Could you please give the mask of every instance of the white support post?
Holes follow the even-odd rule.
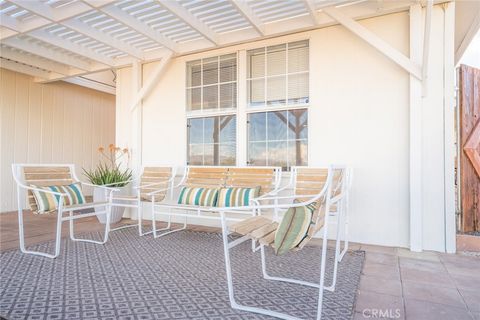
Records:
[[[245,67],[247,64],[247,55],[246,50],[241,50],[238,54],[238,80],[237,84],[238,88],[237,103],[237,145],[236,149],[237,153],[237,166],[247,166],[247,130],[248,132],[247,123],[247,116],[246,112],[247,106],[246,107],[247,99],[247,68]]]
[[[429,57],[431,38],[432,31],[431,28],[431,20],[433,5],[433,0],[428,0],[426,5],[425,14],[425,19],[424,36],[423,47],[422,70],[422,97],[427,96],[428,90],[428,77]]]
[[[169,63],[172,57],[172,52],[164,57],[162,59],[152,74],[149,80],[142,87],[140,91],[136,93],[134,97],[130,106],[129,110],[132,111],[137,107],[141,100],[146,98],[154,87],[157,85],[158,81],[162,75],[164,70]]]
[[[444,139],[445,191],[444,195],[445,203],[445,251],[448,253],[456,253],[456,217],[455,194],[455,159],[456,155],[455,142],[455,98],[454,94],[455,90],[455,65],[454,40],[455,2],[450,2],[443,4],[445,12],[444,37],[444,96]]]
[[[382,39],[366,28],[351,18],[342,13],[341,11],[333,7],[330,7],[322,9],[327,15],[341,24],[350,31],[368,43],[394,62],[400,66],[416,78],[421,80],[421,70],[420,68],[421,60],[413,61],[394,48]]]
[[[423,179],[422,162],[422,86],[421,80],[410,74],[410,158],[409,162],[410,172],[409,171],[410,184],[410,250],[419,252],[423,250],[423,212],[422,193],[423,189],[422,184]],[[420,64],[422,57],[422,8],[419,3],[410,7],[410,58],[413,63]]]
[[[133,110],[131,119],[132,123],[131,130],[132,128],[132,147],[132,166],[134,173],[138,176],[140,173],[142,165],[142,106],[141,108],[142,102],[141,99],[138,104],[139,107]],[[142,88],[143,68],[142,64],[139,60],[135,60],[132,65],[132,97],[134,97],[139,93]]]

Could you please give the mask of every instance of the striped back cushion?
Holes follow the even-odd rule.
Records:
[[[300,207],[295,207],[289,208],[287,212],[285,213],[281,222],[276,232],[274,242],[274,247],[276,255],[282,255],[299,245],[304,240],[312,221],[312,216],[314,209],[307,206],[302,206]]]
[[[217,207],[226,207],[247,206],[250,204],[250,200],[255,198],[259,196],[260,191],[260,187],[250,188],[231,187],[229,188],[222,188],[220,189],[217,203]]]
[[[64,199],[64,205],[69,206],[69,205],[82,204],[86,202],[85,198],[82,192],[81,185],[80,183],[74,183],[69,185],[49,186],[36,186],[32,185],[32,187],[57,192],[64,193],[67,195]],[[48,213],[52,211],[56,210],[62,197],[61,196],[43,192],[35,190],[32,191],[38,210],[34,212],[39,214]]]
[[[178,204],[195,205],[212,207],[216,205],[218,194],[218,188],[213,188],[191,187],[182,187],[178,200]]]
[[[296,249],[302,249],[309,240],[323,227],[324,223],[324,210],[320,210],[324,207],[320,207],[319,202],[315,202],[304,207],[311,212],[311,220],[309,224],[308,228],[303,238],[296,247]]]

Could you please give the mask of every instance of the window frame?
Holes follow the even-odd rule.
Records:
[[[207,118],[232,115],[236,117],[235,136],[236,136],[235,143],[235,165],[239,165],[238,150],[238,133],[239,105],[240,101],[239,92],[240,73],[239,58],[239,52],[238,50],[234,52],[219,54],[202,56],[196,59],[187,60],[184,64],[185,69],[184,75],[185,73],[184,101],[186,117],[185,124],[186,148],[185,146],[186,158],[185,160],[187,165],[190,165],[190,152],[189,119],[195,119]],[[218,72],[218,83],[213,85],[218,85],[218,103],[220,103],[220,85],[223,84],[236,83],[235,98],[236,108],[220,108],[220,106],[215,109],[203,109],[203,88],[211,85],[203,86],[203,60],[206,60],[217,57],[218,59],[218,63],[220,63],[220,57],[229,55],[235,55],[236,63],[236,77],[234,81],[220,82],[220,69]],[[188,63],[198,60],[202,61],[201,65],[202,69],[201,78],[201,86],[187,86],[188,78],[187,69]],[[188,96],[187,91],[192,88],[201,88],[201,101],[202,106],[200,110],[188,110]],[[220,164],[216,165],[205,165],[203,164],[199,166],[221,166]],[[205,148],[205,143],[203,143],[203,148]]]
[[[306,110],[307,120],[307,137],[306,141],[307,147],[307,151],[306,166],[310,161],[310,134],[311,130],[310,119],[310,108],[307,106],[297,106],[293,108],[290,108],[286,106],[281,107],[283,108],[276,108],[273,110],[269,108],[261,110],[248,110],[246,113],[247,136],[246,137],[246,154],[247,158],[246,162],[246,166],[251,166],[250,161],[250,155],[249,151],[250,137],[249,122],[249,118],[248,118],[250,114],[271,112],[280,111],[284,111],[288,112],[294,110],[302,110],[302,109]],[[283,172],[290,172],[292,166],[299,166],[296,164],[288,166],[286,170],[282,169]],[[291,140],[287,138],[284,142],[293,141],[297,140]],[[268,162],[265,166],[272,166]],[[265,140],[268,148],[268,141],[270,140]],[[272,140],[270,141],[279,142],[276,140]],[[268,152],[267,154],[267,163],[268,161]]]
[[[207,117],[217,115],[222,115],[228,113],[237,112],[239,105],[239,91],[238,89],[240,80],[239,77],[239,51],[227,53],[203,56],[195,59],[185,61],[185,68],[184,72],[185,76],[184,101],[185,111],[187,115],[187,118],[194,117]],[[236,63],[236,77],[234,81],[220,82],[220,67],[218,70],[218,82],[215,84],[203,85],[203,61],[214,58],[218,58],[218,64],[220,64],[220,57],[229,55],[235,55]],[[235,98],[236,107],[232,108],[220,108],[220,88],[222,84],[231,84],[236,83],[236,100]],[[198,60],[201,60],[201,84],[198,86],[188,86],[188,76],[187,72],[188,68],[188,63],[193,62]],[[218,86],[217,95],[217,99],[218,107],[213,109],[203,109],[203,88],[211,86]],[[201,92],[200,98],[201,104],[200,110],[188,110],[188,89],[199,88]]]
[[[306,166],[311,162],[311,145],[310,141],[311,133],[311,121],[312,121],[310,109],[311,103],[311,78],[312,74],[311,69],[311,40],[308,36],[297,39],[273,41],[267,45],[257,47],[252,44],[245,48],[240,48],[233,52],[227,52],[220,54],[213,54],[201,56],[194,56],[190,59],[185,60],[184,65],[184,75],[187,77],[187,63],[196,60],[206,60],[210,58],[233,54],[236,54],[236,108],[212,109],[191,111],[187,110],[187,89],[199,86],[187,86],[188,78],[185,79],[184,96],[184,109],[186,114],[185,119],[186,153],[185,162],[189,166],[189,151],[190,141],[188,123],[188,119],[203,118],[217,116],[236,115],[236,121],[235,162],[235,166],[250,166],[249,161],[249,139],[248,118],[251,113],[255,113],[277,111],[286,111],[298,109],[306,109],[308,119],[307,136],[307,149]],[[288,50],[286,50],[286,61],[287,73],[285,73],[287,89],[288,87],[288,74],[300,74],[304,73],[308,74],[308,103],[296,103],[288,104],[288,88],[286,94],[286,105],[266,105],[266,91],[265,94],[265,104],[261,106],[250,106],[248,101],[249,87],[249,79],[267,79],[265,70],[265,76],[248,78],[248,51],[268,47],[285,44],[287,48],[289,43],[299,42],[301,41],[308,41],[308,70],[306,71],[288,73]],[[286,169],[285,173],[289,174],[290,167]],[[201,98],[203,103],[203,89]],[[265,63],[265,68],[267,67],[267,63]],[[212,165],[203,165],[207,167]]]
[[[286,108],[290,109],[297,108],[304,108],[310,106],[310,78],[311,74],[310,71],[311,61],[310,42],[310,38],[302,39],[278,43],[274,43],[269,45],[252,48],[246,50],[246,80],[246,112],[264,110],[276,110],[282,108]],[[290,72],[288,71],[289,59],[289,44],[304,41],[308,43],[308,71]],[[290,75],[307,74],[308,82],[308,102],[304,103],[295,103],[289,104],[289,92],[288,87]],[[285,63],[286,69],[284,74],[267,76],[268,59],[268,53],[267,48],[281,45],[285,43]],[[281,76],[285,76],[286,93],[285,96],[285,104],[281,105],[275,105],[269,106],[267,98],[268,94],[267,90],[268,84],[267,79],[272,78],[279,77]],[[248,51],[253,51],[259,49],[263,49],[265,58],[264,67],[264,75],[259,77],[248,77],[248,71],[249,62],[248,59]],[[252,106],[249,101],[249,91],[250,89],[249,82],[253,80],[260,80],[264,78],[264,104],[259,106]]]
[[[245,97],[246,129],[246,141],[245,145],[246,163],[245,165],[250,166],[250,154],[249,147],[250,141],[248,125],[248,118],[251,113],[258,113],[280,111],[286,111],[302,109],[306,109],[308,122],[307,131],[307,152],[306,165],[310,164],[311,152],[311,145],[310,141],[311,133],[311,114],[310,110],[311,100],[310,90],[311,78],[311,54],[310,37],[292,40],[291,41],[275,42],[271,44],[263,46],[250,48],[246,50],[246,71],[245,86],[246,84]],[[271,76],[267,76],[267,48],[283,44],[286,44],[286,71],[285,75],[286,79],[286,88],[288,88],[288,77],[289,75],[300,74],[308,74],[308,103],[298,103],[288,104],[288,89],[285,96],[286,102],[284,105],[273,105],[269,106],[267,103],[267,83],[266,78],[279,76],[277,75]],[[288,44],[302,41],[308,41],[308,70],[306,71],[288,73]],[[265,57],[264,76],[260,77],[248,77],[248,68],[249,64],[248,59],[248,51],[253,50],[261,49],[262,47],[265,51]],[[249,102],[249,81],[256,79],[265,79],[264,84],[265,95],[264,104],[260,106],[251,106]],[[291,165],[283,172],[290,172]]]

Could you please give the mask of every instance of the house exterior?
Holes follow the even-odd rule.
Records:
[[[455,66],[473,29],[477,29],[478,7],[476,2],[431,1],[365,2],[346,1],[332,4],[305,1],[318,7],[308,14],[262,23],[251,9],[233,2],[254,27],[224,32],[216,45],[207,45],[210,33],[197,23],[188,23],[204,35],[204,39],[181,43],[181,50],[156,50],[162,54],[145,53],[145,60],[117,57],[115,143],[132,149],[132,168],[138,171],[142,166],[153,165],[275,165],[284,167],[284,184],[289,177],[288,168],[293,165],[317,166],[335,163],[354,167],[354,180],[351,194],[350,223],[351,241],[409,248],[414,251],[431,250],[445,252],[455,252]],[[145,215],[149,215],[149,207],[145,204]]]
[[[165,164],[181,166],[188,162],[188,124],[192,119],[232,115],[236,117],[236,137],[234,141],[235,165],[246,166],[252,159],[249,155],[254,144],[249,141],[249,117],[262,112],[305,109],[308,116],[308,135],[303,165],[313,166],[331,163],[347,164],[355,169],[351,203],[351,225],[352,241],[439,251],[453,250],[451,242],[455,234],[454,228],[447,233],[449,224],[454,223],[453,156],[454,57],[453,32],[445,32],[453,26],[453,3],[445,3],[433,7],[428,79],[425,84],[429,93],[422,95],[422,82],[373,47],[340,25],[333,26],[196,53],[173,58],[148,96],[135,112],[141,120],[132,119],[130,108],[136,80],[132,68],[118,69],[117,96],[117,145],[135,145],[142,164]],[[249,55],[255,50],[299,42],[308,42],[308,100],[297,104],[256,107],[249,104],[249,89]],[[188,62],[226,55],[236,55],[237,79],[237,102],[234,110],[208,109],[200,111],[188,111]],[[401,53],[421,61],[424,8],[414,6],[409,10],[363,20],[359,22]],[[142,83],[145,83],[160,61],[143,65]]]

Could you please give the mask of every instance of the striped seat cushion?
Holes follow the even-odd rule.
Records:
[[[213,188],[191,187],[183,187],[180,192],[178,200],[178,204],[194,205],[211,207],[216,205],[218,194],[218,188]]]
[[[217,203],[217,207],[227,207],[246,206],[250,205],[250,200],[258,197],[260,191],[260,187],[251,188],[229,187],[227,188],[222,188],[220,189]]]
[[[275,234],[274,245],[275,253],[278,255],[282,255],[298,246],[301,242],[305,240],[312,223],[312,217],[316,209],[315,204],[312,205],[288,208],[290,209],[285,213],[281,222]]]
[[[32,185],[32,187],[45,190],[67,194],[64,198],[64,206],[67,206],[86,203],[86,201],[82,191],[80,183],[74,183],[69,185],[49,186],[38,186]],[[36,213],[41,214],[50,212],[56,210],[62,197],[61,196],[43,192],[36,190],[32,190],[33,195],[38,209]]]

